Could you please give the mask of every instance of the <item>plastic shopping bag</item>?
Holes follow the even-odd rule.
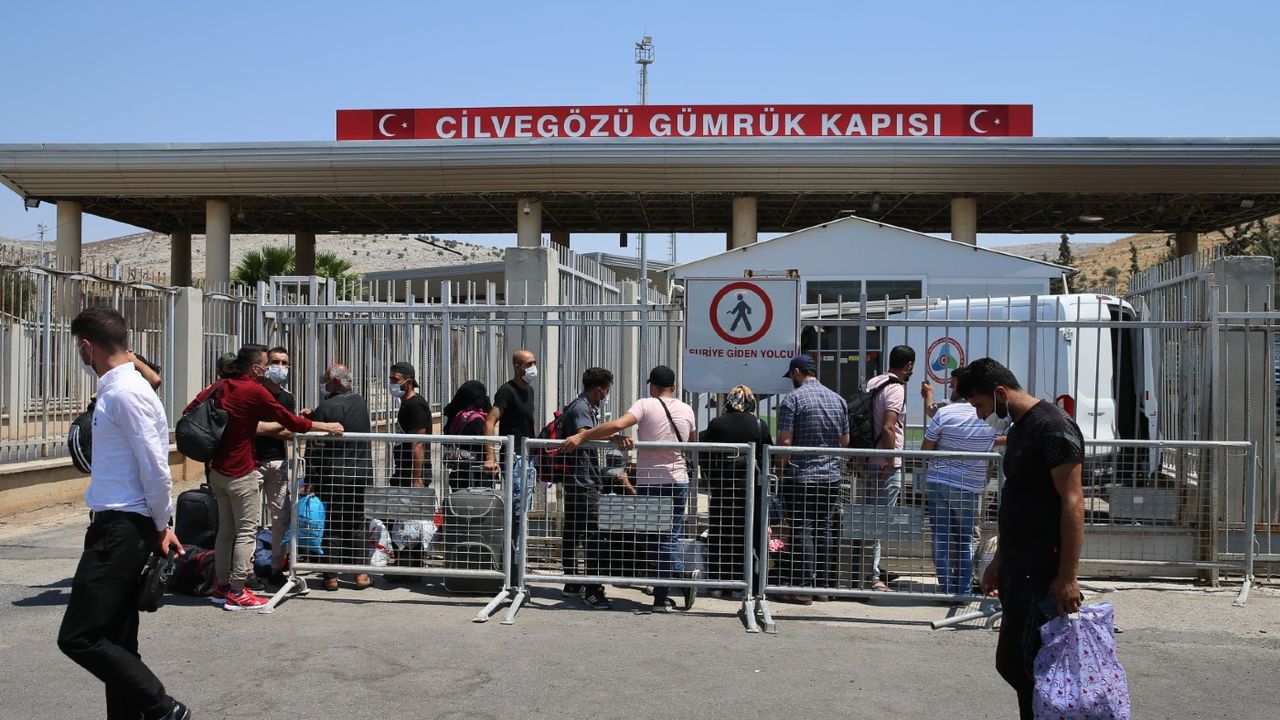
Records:
[[[1034,670],[1035,682],[1034,712],[1036,718],[1050,720],[1131,720],[1130,701],[1126,674],[1117,659],[1114,635],[1113,608],[1109,602],[1081,607],[1078,618],[1056,617],[1040,628],[1043,645],[1036,657]]]
[[[429,519],[403,521],[396,523],[392,538],[396,550],[401,552],[412,545],[425,549],[429,548],[437,531],[436,523]]]
[[[376,567],[384,567],[388,565],[391,557],[391,537],[384,523],[380,520],[375,518],[370,520],[368,532],[369,538],[369,545],[371,550],[370,565]]]

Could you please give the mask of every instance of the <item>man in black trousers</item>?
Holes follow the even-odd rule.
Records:
[[[126,323],[120,313],[108,308],[91,308],[80,313],[70,325],[84,369],[95,378],[97,401],[94,409],[92,471],[86,501],[93,514],[58,637],[60,651],[105,683],[107,720],[189,720],[192,716],[187,706],[167,695],[162,683],[142,660],[138,651],[139,613],[137,603],[140,574],[150,552],[183,551],[169,523],[173,508],[167,419],[159,399],[129,358]]]

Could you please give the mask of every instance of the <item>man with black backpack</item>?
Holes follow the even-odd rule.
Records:
[[[246,344],[237,354],[236,375],[218,381],[201,392],[184,410],[185,416],[210,397],[226,412],[227,420],[220,442],[209,464],[208,481],[217,501],[219,524],[216,543],[215,564],[219,586],[215,589],[213,600],[227,610],[258,609],[268,601],[254,594],[245,584],[251,569],[259,507],[259,487],[263,479],[253,452],[260,421],[278,422],[290,432],[303,433],[314,430],[340,435],[344,432],[341,424],[320,422],[297,416],[282,406],[262,384],[268,365],[268,347],[258,344]]]
[[[562,547],[562,567],[565,575],[580,575],[578,564],[578,545],[583,545],[586,575],[598,575],[601,569],[598,522],[598,505],[603,479],[598,453],[595,449],[561,449],[567,469],[560,486],[563,498]],[[568,438],[599,423],[599,408],[606,403],[613,381],[613,373],[606,369],[594,367],[583,372],[581,394],[567,405],[556,420],[558,437]],[[612,604],[605,594],[603,584],[567,584],[562,592],[565,597],[575,597],[581,592],[587,607],[595,609],[611,609]]]
[[[872,407],[872,425],[875,435],[874,448],[901,452],[905,448],[906,386],[914,371],[915,351],[909,346],[902,345],[892,348],[889,354],[888,371],[869,380],[866,391],[874,396]],[[896,506],[902,490],[903,478],[902,457],[894,455],[872,458],[867,464],[865,493],[872,503],[890,507]],[[875,541],[871,581],[873,590],[888,591],[887,576],[881,569],[881,542]]]

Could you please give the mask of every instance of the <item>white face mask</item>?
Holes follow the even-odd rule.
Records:
[[[527,383],[531,384],[538,378],[538,369],[536,364],[525,369],[523,376],[523,380]]]
[[[402,385],[394,382],[388,382],[388,390],[392,397],[396,399],[400,399],[404,397],[405,391]]]
[[[325,400],[329,398],[332,394],[328,389],[328,382],[322,382],[320,386],[319,396],[321,400]]]
[[[289,375],[289,367],[282,365],[271,365],[267,367],[264,378],[278,385],[282,386],[287,383]]]
[[[605,394],[602,398],[599,404],[599,407],[603,407],[607,406],[610,398],[610,394]]]
[[[1008,417],[1004,418],[998,417],[994,412],[985,418],[985,422],[995,431],[997,435],[1004,435],[1012,424]]]
[[[82,368],[90,378],[96,381],[99,377],[97,373],[91,363],[82,363]]]
[[[994,399],[994,411],[985,418],[985,422],[999,435],[1005,434],[1011,425],[1010,412],[1007,402],[1001,402],[997,395]]]

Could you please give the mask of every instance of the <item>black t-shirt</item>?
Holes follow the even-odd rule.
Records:
[[[413,397],[402,400],[397,416],[398,431],[404,433],[431,432],[432,424],[432,415],[427,400],[421,395],[416,393]],[[395,450],[396,479],[406,482],[412,481],[413,460],[412,443],[400,443]],[[426,450],[423,468],[423,483],[430,483],[430,448],[423,448]]]
[[[1009,432],[1003,467],[1006,476],[999,512],[999,541],[1002,573],[1027,573],[1042,579],[1057,574],[1061,533],[1061,499],[1053,483],[1051,470],[1064,464],[1083,461],[1084,440],[1079,427],[1065,412],[1052,403],[1040,401],[1015,423]]]
[[[254,438],[254,457],[260,463],[287,459],[285,441],[269,437],[259,436]],[[281,389],[275,390],[264,384],[265,387],[279,403],[292,413],[296,412],[296,404],[294,396],[286,390]]]
[[[728,412],[712,420],[701,436],[703,442],[732,443],[757,443],[756,473],[764,472],[763,458],[764,446],[772,444],[772,437],[768,425],[758,417],[748,412]],[[726,457],[724,453],[703,453],[702,466],[711,481],[743,481],[746,477],[746,464],[744,458],[734,459]]]
[[[498,426],[499,436],[514,436],[517,449],[521,440],[536,436],[534,416],[533,392],[531,388],[520,388],[513,379],[505,383],[498,389],[494,397],[493,407],[501,410]]]
[[[602,483],[601,457],[602,451],[596,448],[581,448],[565,458],[569,468],[568,476],[564,480],[565,485],[587,488],[599,488]],[[581,395],[566,406],[560,419],[562,437],[569,437],[584,428],[594,427],[598,422],[598,409]]]

